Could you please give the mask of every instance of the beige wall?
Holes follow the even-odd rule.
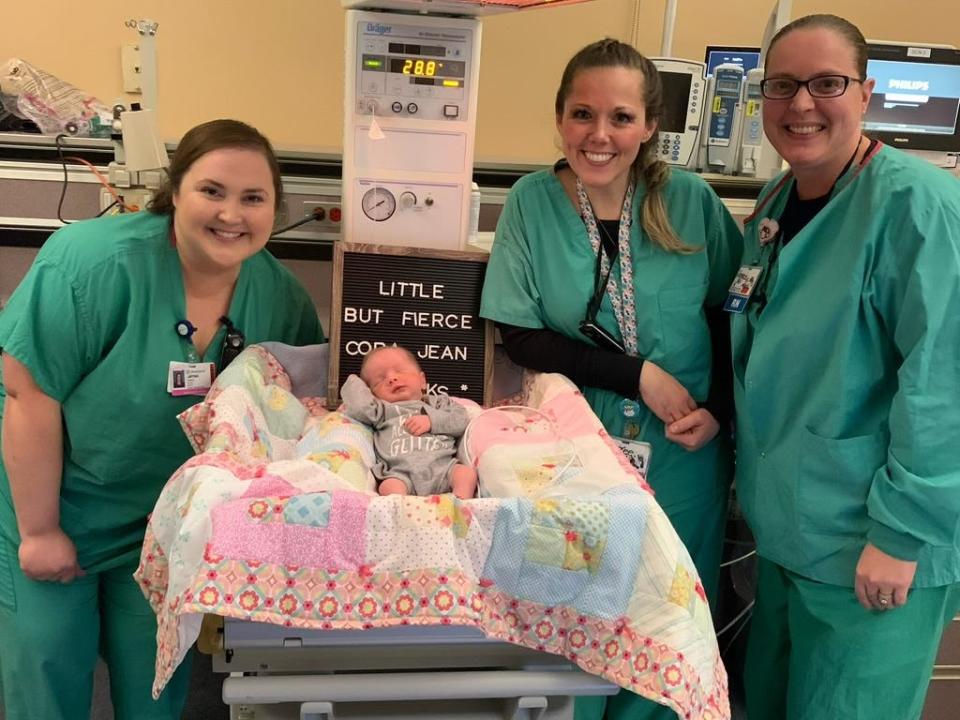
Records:
[[[249,121],[269,135],[280,149],[340,153],[342,125],[344,13],[338,0],[104,0],[79,6],[68,0],[44,0],[38,3],[5,1],[0,26],[0,61],[17,55],[111,103],[123,99],[119,47],[138,38],[124,23],[127,19],[149,17],[159,22],[160,114],[161,132],[170,141],[197,123],[214,117],[233,116]],[[636,0],[595,0],[579,5],[492,16],[484,19],[478,130],[476,156],[479,162],[547,163],[556,156],[552,112],[554,90],[565,60],[579,47],[606,34],[629,41],[635,33],[639,50],[652,56],[659,52],[665,0],[642,0],[637,31],[631,27]],[[834,12],[857,22],[867,37],[960,44],[960,3],[956,0],[914,0],[910,3],[879,3],[872,0],[793,0],[793,18],[813,12]],[[723,3],[700,0],[680,0],[672,54],[701,59],[705,43],[758,44],[773,0],[733,0]]]

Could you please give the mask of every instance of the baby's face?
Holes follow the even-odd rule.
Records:
[[[362,377],[376,397],[389,402],[412,400],[420,400],[426,387],[426,379],[424,374],[414,362],[401,350],[388,348],[377,352],[366,364]]]

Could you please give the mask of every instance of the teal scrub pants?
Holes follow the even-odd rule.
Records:
[[[151,697],[156,649],[157,620],[132,576],[137,564],[133,563],[79,578],[70,583],[40,582],[26,578],[20,570],[15,546],[0,538],[0,683],[6,720],[74,720],[87,717],[92,703],[93,676],[98,654],[103,657],[109,670],[111,697],[116,720],[176,720],[181,715],[189,687],[191,656],[187,657],[156,702]]]
[[[960,585],[910,590],[906,606],[884,611],[868,611],[859,604],[852,588],[824,584],[799,576],[769,561],[759,559],[756,602],[751,622],[746,661],[745,684],[748,720],[853,720],[883,718],[914,720],[920,718],[942,632],[960,609]]]
[[[690,553],[712,606],[715,600],[719,579],[719,569],[726,523],[727,505],[726,497],[713,495],[706,500],[697,498],[673,507],[667,506],[663,507],[674,528]],[[575,720],[676,720],[677,714],[672,710],[625,689],[621,689],[619,693],[613,696],[577,697],[575,703]]]

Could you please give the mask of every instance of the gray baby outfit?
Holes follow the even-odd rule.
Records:
[[[420,496],[450,492],[451,488],[449,474],[456,461],[456,438],[462,436],[469,422],[469,417],[464,407],[445,395],[426,395],[423,399],[391,403],[375,397],[362,379],[350,374],[341,391],[346,415],[371,427],[374,431],[374,445],[378,461],[372,471],[378,482],[388,477],[396,477],[406,485],[408,492]],[[431,429],[422,435],[414,436],[403,427],[409,417],[425,413],[430,419]]]

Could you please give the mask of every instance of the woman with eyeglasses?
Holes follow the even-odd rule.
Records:
[[[748,717],[757,719],[820,720],[864,718],[919,719],[942,631],[960,608],[960,196],[960,184],[945,171],[863,136],[860,119],[871,101],[875,81],[866,78],[866,44],[860,31],[848,21],[831,15],[811,15],[788,24],[773,39],[766,57],[763,112],[765,132],[791,169],[764,188],[746,225],[743,265],[761,269],[746,309],[733,317],[734,386],[737,411],[737,494],[758,542],[759,578],[748,647],[745,679]]]
[[[497,227],[483,291],[481,315],[497,322],[508,356],[518,365],[540,371],[564,373],[577,384],[611,436],[631,453],[641,441],[653,446],[648,478],[660,503],[690,552],[710,601],[715,600],[731,466],[729,437],[719,433],[724,393],[712,379],[711,356],[724,365],[729,393],[729,349],[712,352],[708,315],[719,316],[717,339],[727,340],[729,329],[721,307],[743,246],[739,229],[709,185],[690,173],[670,169],[657,157],[658,127],[663,111],[663,89],[655,66],[629,45],[608,38],[585,47],[568,62],[556,94],[555,112],[564,158],[551,169],[522,177],[512,188]],[[607,702],[606,718],[673,718],[673,712],[625,690]],[[605,697],[577,701],[577,718],[602,717]],[[615,618],[627,608],[607,607],[602,612]]]
[[[50,237],[0,316],[2,455],[0,478],[0,680],[5,718],[57,720],[85,716],[91,705],[93,675],[98,653],[108,665],[114,716],[119,719],[179,719],[189,684],[189,662],[180,668],[157,702],[151,698],[156,650],[157,620],[132,575],[138,564],[147,518],[166,480],[193,452],[175,416],[202,398],[218,365],[222,368],[243,344],[271,340],[301,345],[322,342],[323,334],[312,302],[297,280],[264,250],[282,197],[279,167],[269,141],[253,128],[235,120],[217,120],[198,126],[184,135],[173,157],[167,181],[147,211],[72,223]]]

